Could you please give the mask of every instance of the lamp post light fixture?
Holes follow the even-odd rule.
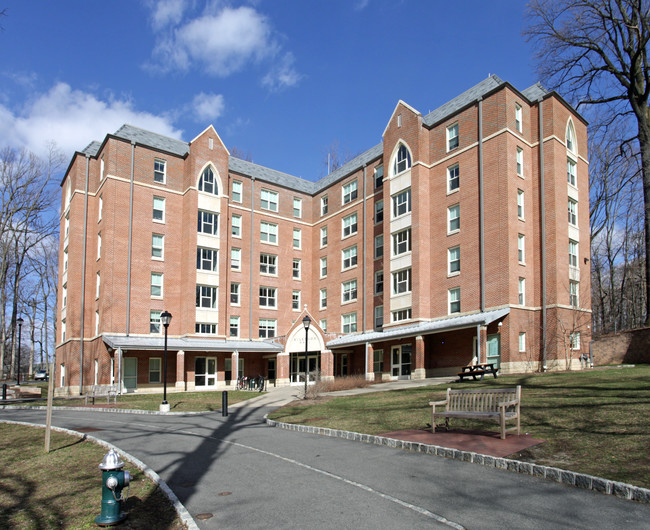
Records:
[[[160,412],[169,412],[170,408],[166,398],[167,392],[167,343],[168,327],[172,319],[171,313],[164,311],[161,315],[161,321],[164,327],[165,334],[164,335],[164,350],[163,373],[163,385],[164,391],[162,404],[160,406]]]
[[[17,386],[20,386],[20,378],[21,344],[21,333],[22,325],[24,321],[21,317],[19,317],[16,322],[18,323],[19,330],[18,337],[18,355],[17,364],[18,362],[17,371]]]
[[[304,395],[304,399],[307,399],[308,363],[308,333],[311,321],[310,316],[305,316],[302,321],[305,329],[305,354],[304,358],[305,366],[305,371],[304,378],[305,382]]]

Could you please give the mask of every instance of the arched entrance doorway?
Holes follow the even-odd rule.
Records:
[[[295,327],[289,334],[286,345],[286,351],[289,355],[289,375],[291,384],[304,384],[305,378],[305,342],[306,338],[304,329],[301,325]],[[308,383],[313,383],[319,375],[321,367],[321,354],[325,347],[324,337],[316,326],[312,325],[307,332],[308,337],[307,346],[307,371]]]

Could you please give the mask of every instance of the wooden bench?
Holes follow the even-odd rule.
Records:
[[[107,403],[109,403],[112,398],[114,403],[116,403],[117,393],[117,387],[115,386],[96,385],[91,387],[89,391],[85,395],[85,404],[88,405],[89,399],[92,400],[92,404],[95,405],[95,398],[107,397]]]
[[[472,389],[464,390],[447,388],[447,400],[428,403],[432,406],[432,432],[435,432],[435,418],[441,416],[446,418],[445,427],[449,431],[449,418],[464,418],[494,420],[499,421],[501,439],[505,439],[507,432],[516,430],[516,434],[520,435],[520,417],[521,385],[515,388],[495,389]],[[506,421],[516,420],[516,427],[506,429]],[[444,411],[436,411],[436,407],[445,406]]]
[[[494,378],[497,378],[498,369],[495,365],[495,363],[485,363],[483,364],[477,364],[465,366],[462,369],[462,371],[457,373],[459,378],[459,382],[462,382],[464,378],[472,377],[476,381],[478,377],[482,380],[485,374],[489,373],[493,374]]]

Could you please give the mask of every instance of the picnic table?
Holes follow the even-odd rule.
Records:
[[[496,367],[496,363],[483,363],[481,364],[477,364],[469,365],[462,367],[462,371],[457,373],[460,383],[465,378],[473,377],[473,380],[482,379],[486,373],[492,373],[495,379],[497,376],[498,368]]]

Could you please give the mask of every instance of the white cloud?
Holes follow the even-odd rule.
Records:
[[[151,22],[154,30],[159,30],[170,25],[174,25],[180,23],[187,3],[185,0],[155,0],[148,3],[152,11],[152,18]]]
[[[282,89],[296,85],[302,77],[295,69],[293,65],[295,59],[291,51],[284,54],[281,60],[276,63],[271,70],[262,80],[262,85],[273,91],[278,91]]]
[[[35,95],[20,112],[15,112],[0,104],[0,145],[20,148],[24,147],[41,156],[46,153],[48,144],[53,140],[66,156],[71,156],[74,151],[82,150],[93,140],[102,141],[107,133],[114,133],[122,124],[127,123],[179,139],[182,132],[172,125],[170,118],[136,110],[128,99],[115,99],[103,100],[90,93],[72,89],[68,84],[60,82],[53,86],[48,92]]]
[[[194,97],[192,103],[193,114],[199,121],[208,122],[215,120],[221,116],[225,107],[224,97],[220,94],[208,94],[201,92]]]

